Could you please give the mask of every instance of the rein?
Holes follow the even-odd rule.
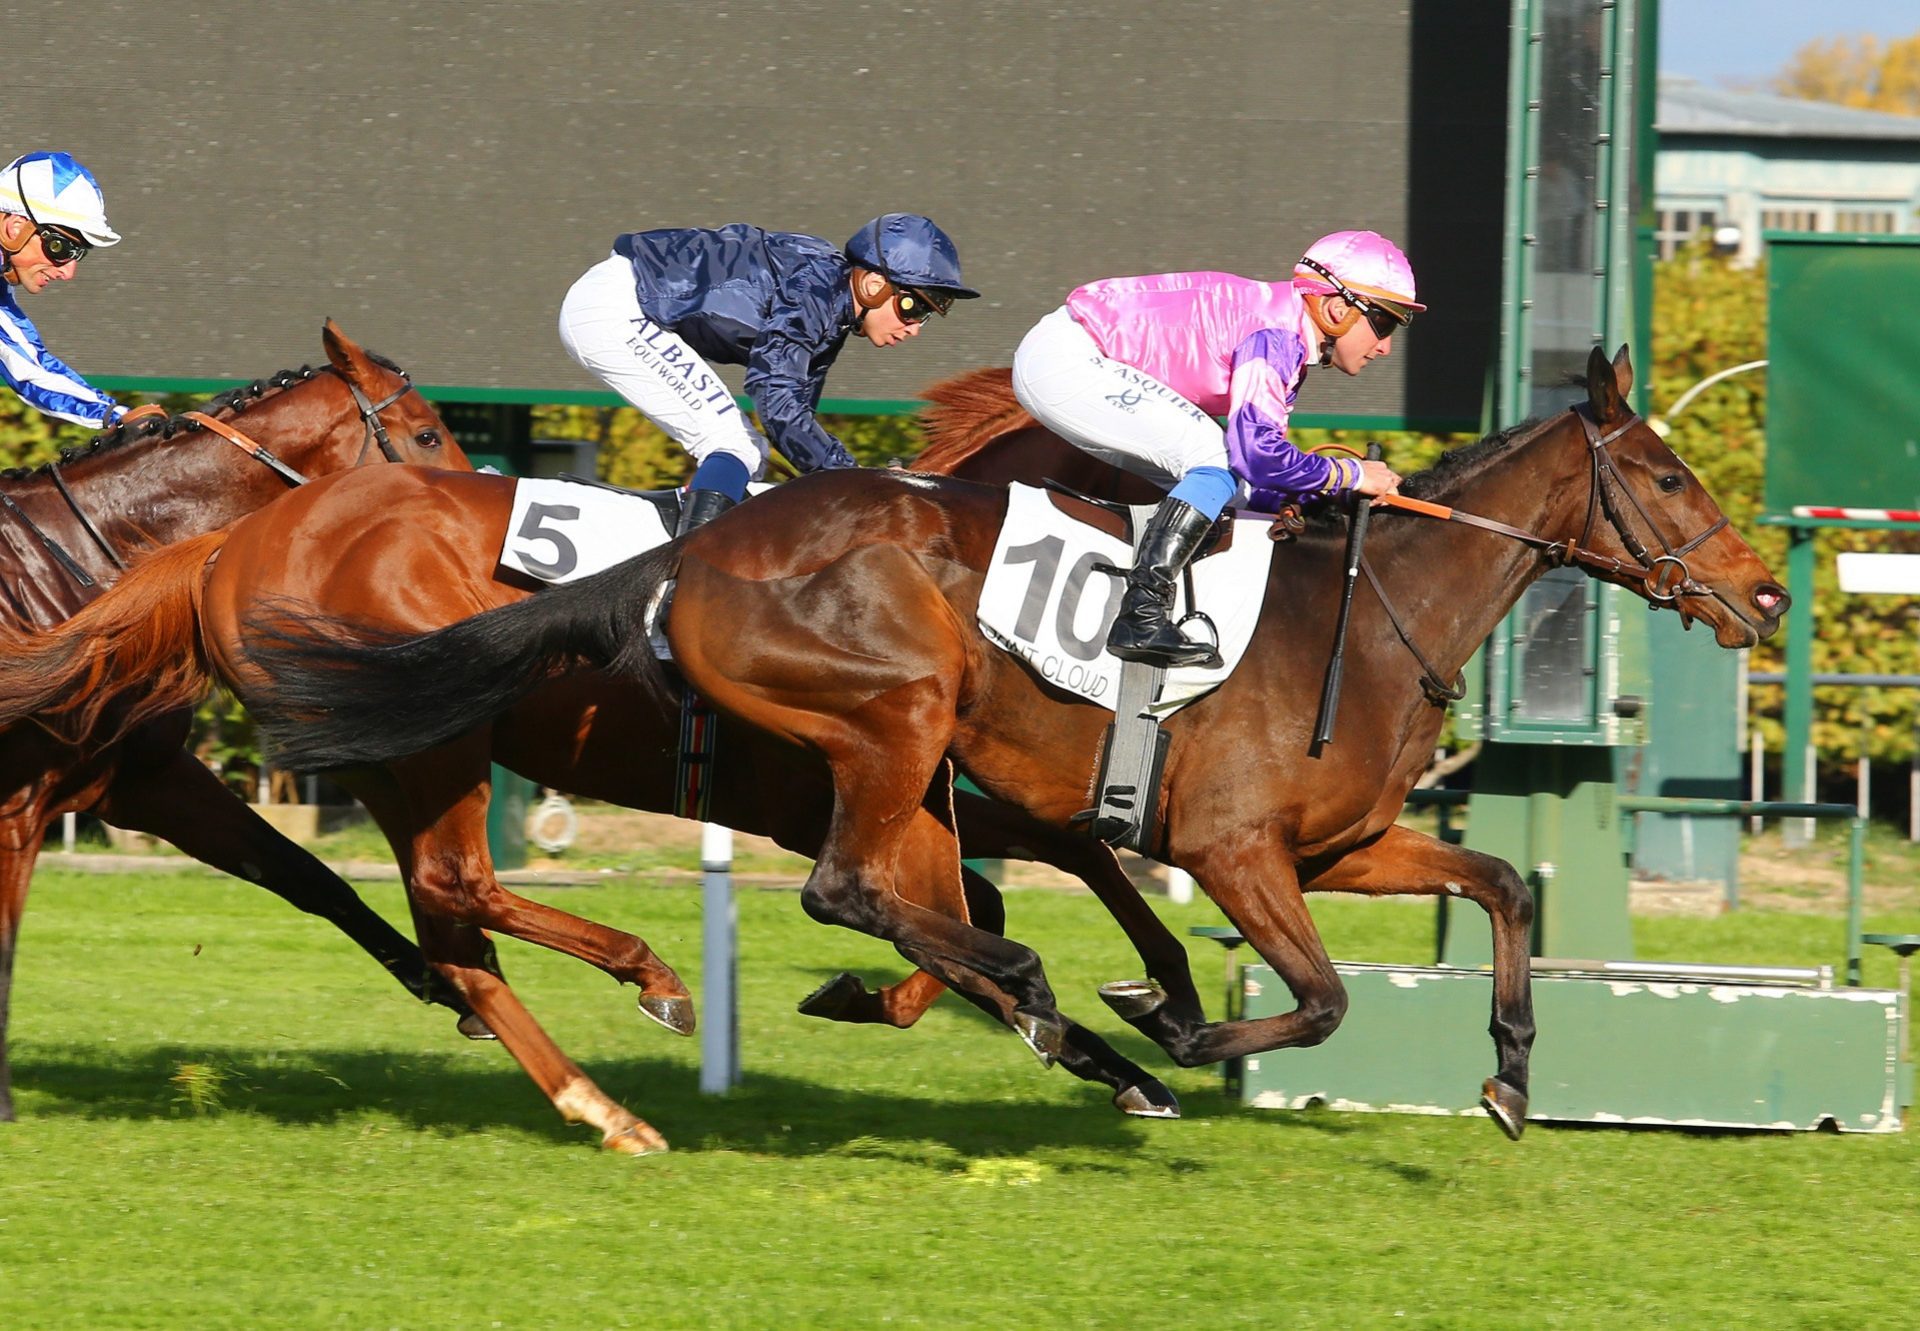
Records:
[[[1508,524],[1432,502],[1396,495],[1377,496],[1376,503],[1416,515],[1467,525],[1513,539],[1544,553],[1550,566],[1578,565],[1590,574],[1639,581],[1653,606],[1670,605],[1685,617],[1686,611],[1676,603],[1684,596],[1711,596],[1713,591],[1693,578],[1683,558],[1730,524],[1725,515],[1683,544],[1674,546],[1651,515],[1622,480],[1608,446],[1642,420],[1637,414],[1604,435],[1584,404],[1572,407],[1590,446],[1590,493],[1581,537],[1557,542]],[[1441,706],[1465,696],[1464,672],[1448,685],[1408,633],[1370,564],[1363,557],[1360,565],[1395,630],[1423,669],[1422,691],[1433,705]],[[1597,553],[1588,548],[1599,513],[1603,513],[1635,562]],[[1623,496],[1660,545],[1662,553],[1649,559],[1649,551],[1623,518],[1614,493]]]
[[[335,366],[321,367],[341,378],[353,398],[366,430],[361,449],[353,465],[363,465],[369,449],[376,444],[388,462],[402,462],[379,414],[416,390],[406,370],[391,366],[403,381],[400,387],[376,404]],[[204,412],[187,410],[181,417],[230,443],[296,488],[310,479],[242,431]],[[39,528],[11,497],[0,492],[0,507],[16,518],[34,534],[66,573],[85,589],[96,584],[59,543]],[[77,501],[55,464],[48,471],[58,492],[82,528],[117,570],[125,571],[126,565]],[[149,404],[127,414],[122,423],[165,411]]]

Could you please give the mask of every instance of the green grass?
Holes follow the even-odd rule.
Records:
[[[910,1032],[830,1025],[794,1015],[793,1003],[838,968],[891,979],[903,965],[877,942],[807,922],[792,892],[741,892],[744,1087],[722,1099],[697,1093],[697,1041],[677,1040],[638,1017],[627,992],[577,962],[504,941],[502,959],[528,1005],[603,1087],[668,1134],[673,1152],[641,1161],[601,1154],[590,1131],[563,1126],[499,1047],[458,1041],[450,1015],[412,1003],[345,942],[254,889],[198,875],[92,876],[43,873],[25,922],[13,1017],[17,1124],[0,1126],[0,1328],[611,1327],[1484,1327],[1868,1328],[1910,1326],[1920,1159],[1918,1138],[1533,1128],[1515,1145],[1484,1120],[1248,1111],[1220,1096],[1216,1070],[1176,1070],[1101,1008],[1092,986],[1138,972],[1117,929],[1082,895],[1031,891],[1009,897],[1013,932],[1040,948],[1065,1005],[1175,1087],[1187,1117],[1156,1124],[1120,1117],[1096,1088],[1039,1067],[1013,1036],[949,999]],[[1838,963],[1839,922],[1807,914],[1744,914],[1716,920],[1637,919],[1641,954],[1691,960]],[[619,886],[539,892],[547,901],[641,933],[699,990],[699,904],[692,889]],[[1424,962],[1431,952],[1429,909],[1404,903],[1322,900],[1314,908],[1336,955]],[[1209,906],[1161,906],[1176,931],[1218,919]],[[405,913],[397,887],[370,884],[364,895],[396,919]],[[1199,974],[1220,975],[1218,949],[1194,943]],[[1492,1068],[1491,1047],[1460,1076],[1471,1087]],[[1920,930],[1912,912],[1871,926]]]

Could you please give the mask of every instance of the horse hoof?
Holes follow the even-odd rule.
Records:
[[[832,1020],[841,1020],[853,1003],[866,992],[862,980],[850,972],[843,972],[824,983],[800,1002],[797,1009],[800,1014]]]
[[[1177,1099],[1170,1090],[1157,1081],[1151,1081],[1126,1088],[1114,1097],[1113,1102],[1123,1113],[1136,1117],[1160,1119],[1177,1119],[1181,1117],[1181,1109]]]
[[[1496,1078],[1490,1078],[1484,1083],[1480,1104],[1510,1140],[1519,1141],[1525,1127],[1528,1096]]]
[[[1015,1013],[1012,1024],[1014,1029],[1039,1060],[1044,1068],[1052,1068],[1064,1044],[1064,1029],[1056,1020],[1044,1019],[1025,1013]]]
[[[636,1119],[634,1124],[617,1132],[607,1134],[603,1139],[602,1146],[604,1150],[636,1156],[641,1156],[667,1152],[669,1148],[666,1139],[649,1125]]]
[[[1149,980],[1115,981],[1101,985],[1098,991],[1100,998],[1122,1019],[1132,1021],[1148,1016],[1166,1003],[1166,995],[1159,985]]]
[[[642,993],[638,999],[638,1007],[641,1012],[671,1032],[683,1036],[689,1036],[694,1033],[696,1026],[696,1015],[691,999],[685,996],[658,997]]]
[[[477,1013],[470,1012],[460,1018],[456,1028],[459,1034],[470,1040],[479,1041],[498,1040],[497,1036]]]

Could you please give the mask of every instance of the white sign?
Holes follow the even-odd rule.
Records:
[[[1852,593],[1920,594],[1920,554],[1903,554],[1856,552],[1842,552],[1837,557],[1839,582],[1842,590]]]

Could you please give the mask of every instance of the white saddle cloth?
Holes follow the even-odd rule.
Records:
[[[1121,662],[1106,652],[1103,646],[1125,590],[1124,576],[1094,572],[1097,563],[1128,569],[1133,554],[1125,542],[1062,513],[1041,489],[1012,484],[1006,521],[999,535],[978,610],[978,624],[988,640],[1019,657],[1049,683],[1111,709],[1116,701]],[[1183,667],[1169,670],[1160,701],[1150,710],[1165,715],[1215,688],[1227,678],[1246,650],[1261,611],[1273,544],[1266,535],[1270,516],[1238,517],[1230,547],[1195,561],[1191,567],[1197,601],[1217,628],[1222,665],[1216,668]],[[1175,619],[1187,612],[1185,578],[1177,582]],[[1185,631],[1203,637],[1205,626],[1195,621]],[[1136,511],[1136,529],[1151,509]]]

